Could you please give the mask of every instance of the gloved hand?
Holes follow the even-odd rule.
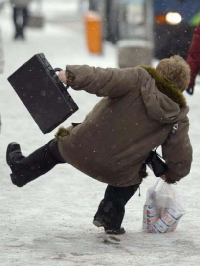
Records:
[[[171,184],[177,184],[176,181],[170,179],[165,176],[167,175],[163,175],[159,177],[164,180],[166,183]]]
[[[187,93],[191,95],[195,94],[194,93],[194,88],[190,87],[191,88],[186,89]]]

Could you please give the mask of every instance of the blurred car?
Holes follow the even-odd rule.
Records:
[[[200,21],[200,0],[153,0],[154,20],[154,34],[155,56],[156,58],[161,59],[166,57],[170,57],[171,55],[178,54],[186,59],[190,43],[192,39],[193,33],[195,27]]]

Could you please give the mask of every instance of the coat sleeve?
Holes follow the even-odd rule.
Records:
[[[173,181],[178,181],[182,178],[189,174],[191,166],[192,160],[192,148],[189,137],[188,133],[189,127],[189,121],[187,117],[185,120],[179,123],[179,127],[176,133],[174,134],[170,134],[170,136],[167,142],[165,142],[162,146],[162,153],[168,167],[168,171],[166,174],[166,180]]]
[[[187,59],[187,63],[189,64],[191,71],[191,76],[190,83],[188,87],[194,87],[195,83],[195,80],[199,70],[200,70],[200,23],[196,28],[194,32],[193,39],[192,37],[192,42],[190,46]]]
[[[75,77],[67,83],[75,90],[84,90],[89,93],[94,94],[100,97],[106,97],[104,96],[113,97],[119,97],[124,95],[129,92],[136,82],[137,82],[139,73],[138,68],[128,68],[124,69],[110,68],[106,68],[106,69],[98,67],[97,68],[84,65],[81,66],[77,65],[69,65],[65,68],[67,72]]]

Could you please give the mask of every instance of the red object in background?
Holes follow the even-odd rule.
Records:
[[[88,48],[90,53],[97,54],[101,54],[102,50],[102,20],[100,15],[96,12],[95,12],[90,11],[85,14],[85,18],[86,32]]]
[[[200,69],[200,22],[197,27],[195,29],[191,44],[189,50],[187,59],[187,63],[189,64],[191,71],[191,78],[190,83],[188,86],[188,88],[193,88],[195,84],[195,80],[198,72]]]
[[[166,23],[166,14],[157,14],[155,18],[155,21],[158,23],[162,24]]]

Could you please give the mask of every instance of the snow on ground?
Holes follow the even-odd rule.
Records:
[[[156,178],[151,175],[141,185],[141,197],[136,194],[127,205],[125,219],[123,225],[127,231],[125,235],[114,237],[105,235],[103,230],[93,226],[92,221],[99,202],[102,198],[106,185],[95,181],[67,165],[57,166],[48,174],[20,189],[12,185],[9,176],[10,172],[5,161],[5,153],[8,142],[16,141],[20,143],[25,154],[28,154],[48,141],[54,136],[55,131],[47,135],[43,135],[28,113],[7,81],[7,77],[23,63],[36,53],[43,52],[54,67],[60,67],[64,68],[66,64],[86,64],[105,67],[117,67],[115,47],[110,44],[104,45],[104,52],[102,56],[89,55],[87,51],[83,25],[71,20],[63,24],[47,24],[45,28],[40,30],[28,29],[27,34],[26,42],[13,42],[13,32],[9,6],[0,15],[0,23],[3,33],[6,64],[5,73],[0,76],[0,111],[2,118],[2,129],[0,137],[0,266],[43,265],[127,265],[136,266],[149,265],[170,266],[179,265],[184,266],[200,264],[200,229],[199,216],[200,166],[199,162],[200,154],[199,146],[200,138],[199,110],[200,92],[200,84],[196,85],[195,97],[186,96],[191,109],[190,114],[191,127],[190,132],[191,139],[194,149],[194,160],[191,174],[179,183],[175,188],[185,196],[187,213],[180,222],[176,232],[162,235],[146,234],[141,231],[143,205],[145,200],[147,189],[156,182]],[[70,90],[72,96],[81,109],[63,124],[67,127],[72,122],[81,121],[99,99],[95,96]],[[47,13],[48,7],[47,1],[42,5]]]

